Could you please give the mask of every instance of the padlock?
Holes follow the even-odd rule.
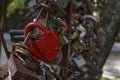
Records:
[[[26,80],[28,79],[31,80],[39,80],[38,76],[36,72],[31,71],[25,67],[24,66],[22,62],[13,54],[11,54],[9,59],[8,60],[8,68],[10,71],[11,75],[13,79],[14,80],[24,80],[22,79]]]
[[[102,71],[98,66],[94,60],[93,62],[91,58],[94,58],[98,63],[99,61],[99,59],[96,55],[89,52],[88,53],[84,52],[83,51],[84,55],[85,56],[81,56],[85,59],[86,63],[86,65],[93,71],[96,73],[98,73],[98,74],[102,72]],[[75,59],[74,62],[76,60],[77,63],[77,60],[81,59],[79,57],[78,58],[80,59]],[[80,55],[81,55],[81,54],[80,53]],[[83,60],[81,60],[81,61],[82,61]],[[84,69],[84,68],[83,67],[83,69]]]
[[[25,31],[24,33],[25,37],[26,37],[28,33],[34,29],[36,27],[40,30],[41,30],[42,33],[39,39],[40,40],[34,40],[31,38],[29,39],[27,44],[29,45],[28,47],[30,48],[31,54],[40,60],[47,62],[50,62],[55,60],[58,56],[61,50],[61,42],[57,33],[53,30],[46,30],[48,29],[44,27],[41,23],[36,22],[32,22],[30,23],[25,27]]]
[[[70,42],[70,40],[66,32],[66,30],[62,25],[61,27],[61,31],[59,33],[59,37],[61,41],[62,45],[64,45]]]
[[[87,70],[89,70],[87,64],[86,60],[83,55],[85,54],[81,55],[80,53],[79,55],[75,54],[77,55],[73,57],[72,61],[72,65],[74,69],[74,74],[77,70],[79,74],[79,76],[83,76],[90,71]],[[84,80],[84,77],[83,78]]]
[[[86,65],[86,60],[80,55],[79,55],[74,58],[73,59],[74,64],[75,63],[78,68],[80,68],[85,65]]]
[[[70,35],[70,39],[74,40],[75,39],[78,37],[78,32],[76,31],[71,34]]]
[[[73,51],[78,51],[83,52],[83,49],[87,48],[85,47],[85,43],[81,40],[82,41],[79,41],[79,37],[74,40],[72,40],[71,44],[73,49],[75,50]]]
[[[68,36],[68,35],[65,34],[62,38],[61,40],[62,44],[63,45],[64,45],[70,42],[70,40]]]
[[[64,45],[66,44],[69,43],[70,40],[67,34],[68,28],[68,27],[65,21],[61,21],[63,20],[59,18],[54,18],[50,20],[48,27],[51,29],[56,31],[57,32],[63,46]]]
[[[94,52],[95,52],[97,47],[96,48],[96,43],[92,42],[94,43],[90,44],[90,50]]]
[[[94,16],[90,15],[85,15],[84,18],[86,19],[90,19],[94,21],[95,22],[97,22],[96,18]]]

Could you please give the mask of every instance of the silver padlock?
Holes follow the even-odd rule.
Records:
[[[66,35],[64,35],[61,40],[62,44],[64,45],[70,42],[70,40],[68,36]]]
[[[81,56],[79,55],[74,58],[73,59],[74,63],[76,64],[78,68],[80,68],[88,63],[86,63],[86,60]]]

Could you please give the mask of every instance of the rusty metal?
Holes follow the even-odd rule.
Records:
[[[21,78],[24,78],[25,80],[29,79],[30,80],[39,80],[38,77],[37,73],[36,73],[33,71],[31,71],[25,67],[24,66],[22,62],[16,57],[15,56],[14,54],[11,54],[9,59],[8,62],[8,67],[11,73],[11,77],[12,75],[13,79],[18,80]]]
[[[54,58],[55,60],[55,58],[60,51],[60,45],[61,47],[60,40],[58,38],[58,36],[54,31],[50,30],[46,32],[42,35],[41,36],[46,38],[47,34],[45,33],[48,33],[53,34],[49,36],[53,36],[48,38],[46,39],[50,41],[46,41],[46,43],[41,42],[43,43],[40,44],[39,42],[40,45],[39,46],[37,42],[38,41],[34,42],[34,46],[33,43],[32,41],[32,45],[31,43],[32,47],[31,49],[30,47],[32,54],[33,52],[33,56],[34,56],[40,59],[40,60],[49,61],[53,61]],[[45,15],[41,13],[45,12],[43,11],[46,10],[46,5],[49,6],[50,9],[47,9],[50,11],[47,11],[46,16],[46,22],[48,18],[48,14],[53,12],[53,14],[58,16],[59,15],[64,15],[65,17],[65,12],[57,5],[53,2],[49,0],[46,2],[46,0],[44,0],[43,3],[41,3],[42,6],[35,20],[36,23],[40,21],[41,17],[42,14],[43,16]],[[23,43],[23,45],[27,43],[30,38],[31,34],[35,28],[32,28],[31,32],[30,30],[29,33],[25,35],[26,37]],[[48,47],[46,44],[50,45],[49,44],[51,43],[48,42],[52,42],[54,42],[55,40],[56,44],[52,45],[53,47],[51,48],[50,46],[49,49],[50,50],[45,50],[47,49],[42,46],[42,49],[41,46],[42,45],[45,44],[45,46]],[[47,58],[48,54],[46,54],[46,51],[49,51],[47,53],[57,54],[53,56],[54,55],[52,55],[48,57]],[[54,46],[55,48],[56,47],[57,50],[54,49],[54,52],[51,52],[50,48],[51,50]],[[39,49],[42,50],[42,54],[39,50]],[[41,37],[39,40],[40,43],[41,39]],[[26,32],[26,27],[25,29],[25,34]],[[39,56],[42,55],[43,55],[43,57]],[[46,28],[44,27],[40,29]],[[35,26],[34,24],[33,27]],[[42,32],[44,32],[43,30]],[[34,47],[33,49],[33,45]],[[43,54],[44,52],[44,56]]]
[[[61,65],[64,67],[68,67],[69,65],[70,49],[70,44],[72,43],[69,43],[65,45],[62,47],[62,51],[63,55],[62,53],[63,57],[61,61]],[[71,32],[70,27],[70,22],[71,24],[70,20],[71,22],[72,9],[72,2],[70,0],[69,2],[66,9],[65,10],[67,14],[65,18],[68,29],[67,33],[68,35],[69,37],[70,35],[70,30]],[[63,80],[67,80],[67,75],[64,74],[68,72],[63,70],[64,73],[61,75],[63,78]]]
[[[37,16],[38,17],[36,17],[34,22],[39,22],[40,18],[42,14],[42,12],[44,9],[44,7],[42,7],[39,12]],[[30,31],[26,36],[23,42],[23,45],[26,44],[30,37],[32,33],[32,31]],[[43,4],[44,3],[47,1],[45,0],[44,0]],[[47,19],[47,18],[46,17],[46,19]]]
[[[32,55],[30,55],[30,51],[28,47],[19,43],[17,43],[13,45],[12,48],[12,53],[13,51],[15,55],[20,59],[23,57],[28,59],[32,61],[33,61]]]
[[[23,42],[23,45],[26,44],[32,33],[32,31],[28,33]],[[35,20],[36,22],[39,21],[39,20],[41,16],[41,14],[44,8],[41,8]],[[46,1],[44,0],[44,4]]]
[[[37,69],[39,69],[38,65],[39,65],[41,60],[44,61],[48,61],[46,62],[53,61],[58,61],[55,59],[59,59],[60,58],[59,55],[58,55],[61,49],[61,45],[57,45],[59,46],[54,48],[54,44],[58,43],[57,42],[58,38],[53,39],[50,39],[53,37],[49,36],[47,37],[45,36],[50,34],[49,30],[43,26],[44,27],[38,28],[45,34],[41,36],[40,35],[41,40],[38,40],[34,39],[34,37],[31,37],[32,32],[33,34],[34,29],[38,29],[37,28],[33,28],[39,26],[34,24],[33,26],[32,24],[32,28],[30,27],[27,28],[27,34],[25,31],[25,38],[23,43],[21,44],[16,44],[12,46],[12,54],[10,55],[6,45],[2,32],[0,32],[0,37],[2,41],[3,45],[4,48],[8,58],[9,58],[8,63],[8,68],[10,69],[11,75],[15,80],[19,80],[23,79],[28,80],[26,79],[33,80],[37,80],[41,79],[39,77],[38,79],[39,71],[37,73]],[[39,24],[38,23],[42,17],[46,16],[46,22],[48,19],[49,13],[53,14],[52,16],[53,18],[53,15],[57,17],[64,17],[64,18],[66,21],[68,29],[66,32],[68,35],[69,37],[71,30],[70,29],[72,9],[72,2],[69,2],[67,8],[64,10],[67,12],[67,16],[66,14],[63,9],[62,9],[53,2],[49,0],[48,1],[49,4],[45,4],[46,0],[44,0],[43,4],[41,4],[39,5],[43,7],[41,7],[39,12],[36,18],[33,23]],[[71,54],[70,45],[71,47],[71,42],[70,42],[68,43],[62,47],[62,54],[63,56],[60,67],[61,67],[62,70],[61,73],[62,71],[61,77],[62,75],[63,80],[67,80],[68,79],[68,75],[64,75],[67,74],[70,72],[69,70],[62,69],[62,67],[65,68],[74,68],[74,63],[72,66],[69,58]],[[83,66],[85,65],[85,67],[81,67],[84,68],[86,67],[86,65],[91,66],[94,71],[99,72],[100,72],[99,68],[95,65],[93,63],[91,57],[91,56],[96,60],[95,62],[94,60],[95,64],[99,57],[90,52],[90,49],[84,51],[85,59],[84,64],[81,65]],[[73,61],[77,63],[80,61],[83,56],[79,57],[73,58]],[[85,77],[90,71],[79,71],[78,69],[79,73],[83,73]],[[50,48],[48,51],[47,49],[48,47],[48,46],[53,49],[54,49],[55,52],[55,56],[52,51],[50,53]],[[42,66],[42,68],[40,69],[46,70],[46,75],[49,74],[47,70],[46,66]],[[81,66],[80,64],[79,64],[77,64],[80,70]],[[57,43],[52,44],[50,43],[52,42],[56,42]],[[37,58],[39,58],[35,60],[33,57],[33,56]],[[48,53],[44,55],[43,52],[46,53],[47,50],[47,52]],[[53,76],[54,73],[53,72],[55,71],[51,71]],[[49,42],[49,45],[46,45],[46,42],[48,44]],[[74,70],[70,70],[73,72],[75,72]],[[58,52],[55,50],[59,50],[59,52]],[[41,59],[41,56],[43,58],[45,59]],[[70,73],[73,75],[74,75],[74,73]],[[88,12],[90,12],[89,10],[88,8]],[[43,14],[44,12],[45,10],[45,14]],[[86,64],[85,62],[86,60],[87,62]],[[54,33],[54,31],[51,32]],[[40,43],[42,41],[42,40],[44,41]],[[79,43],[78,46],[80,46]],[[37,50],[38,52],[38,53],[36,52]],[[42,46],[44,45],[45,47]],[[50,54],[52,53],[53,55]],[[40,61],[37,60],[39,59]],[[55,76],[58,77],[60,76]],[[49,76],[48,79],[50,78]],[[78,80],[80,79],[75,79]],[[58,35],[56,36],[58,37]],[[36,41],[40,41],[38,42]],[[30,45],[29,43],[30,41]],[[28,48],[27,46],[28,44]],[[43,47],[43,51],[42,49]],[[43,29],[44,28],[46,29]],[[39,56],[40,54],[40,57]],[[10,59],[9,57],[10,56]],[[47,59],[49,60],[46,60]],[[89,61],[90,60],[92,61]]]
[[[49,12],[55,16],[59,17],[63,17],[62,18],[66,16],[66,12],[53,1],[48,0],[46,5],[46,3],[41,3],[40,5],[43,9],[44,7],[44,11],[45,9],[48,13]]]
[[[32,71],[37,71],[39,69],[39,65],[40,61],[39,61],[31,55],[30,49],[25,45],[19,43],[15,43],[12,47],[12,49],[11,49],[13,54],[17,57],[15,58],[18,58],[23,64],[26,68]]]

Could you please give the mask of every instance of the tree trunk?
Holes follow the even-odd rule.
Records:
[[[108,5],[107,3],[106,8],[103,12],[103,14],[100,24],[99,33],[99,37],[100,37],[102,44],[101,42],[100,48],[102,52],[102,56],[104,60],[103,63],[102,68],[104,64],[105,64],[106,60],[107,59],[113,44],[117,35],[119,30],[120,20],[120,1],[118,0],[109,0]]]

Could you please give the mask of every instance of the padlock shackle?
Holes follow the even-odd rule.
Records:
[[[27,36],[27,34],[31,31],[35,29],[35,27],[39,28],[42,32],[46,32],[47,31],[47,27],[46,29],[45,26],[42,24],[38,22],[31,22],[27,24],[25,28],[24,35]]]
[[[64,21],[62,21],[63,27],[64,27],[67,32],[68,30],[68,26],[66,22]]]

